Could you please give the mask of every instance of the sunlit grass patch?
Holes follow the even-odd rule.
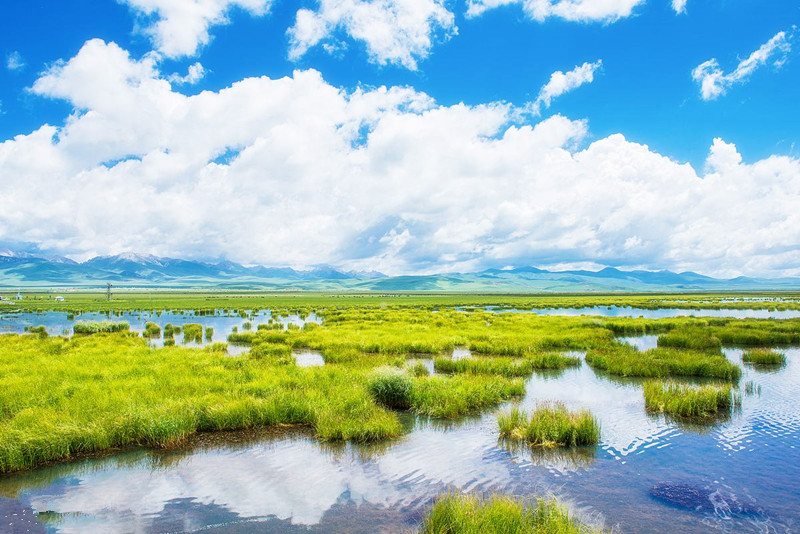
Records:
[[[596,445],[600,438],[600,424],[587,410],[569,411],[561,403],[539,405],[530,415],[515,407],[508,412],[498,413],[497,420],[501,437],[516,440],[523,440],[535,446],[554,447]]]
[[[412,392],[413,384],[412,380],[404,371],[394,368],[381,368],[371,377],[367,383],[367,388],[376,401],[385,406],[395,409],[407,409],[411,407]]]
[[[786,358],[785,354],[771,349],[759,348],[744,351],[742,357],[743,362],[756,365],[781,366],[786,364]]]
[[[649,412],[660,413],[683,418],[709,418],[720,414],[729,415],[733,406],[740,403],[739,397],[729,384],[695,386],[668,381],[655,380],[645,382],[643,388],[646,408]]]
[[[657,348],[642,352],[627,344],[616,343],[606,347],[587,352],[586,360],[592,367],[615,375],[629,377],[705,377],[736,381],[741,377],[741,370],[738,366],[729,362],[723,355],[705,351],[695,351],[666,348]]]
[[[523,395],[525,390],[523,381],[519,379],[510,379],[498,376],[484,375],[456,375],[448,377],[436,376],[415,378],[413,383],[411,403],[414,411],[420,414],[435,417],[451,418],[474,413],[483,408],[497,404],[512,397]]]
[[[695,327],[695,328],[676,329],[658,336],[658,346],[699,351],[708,351],[719,352],[722,345],[718,337],[713,336],[709,330]]]
[[[115,332],[128,331],[130,327],[129,323],[125,322],[119,322],[101,321],[99,322],[76,322],[73,326],[73,330],[75,334],[83,335],[87,335],[99,333],[111,333]]]
[[[158,324],[152,322],[148,322],[145,324],[145,328],[142,334],[143,337],[148,338],[153,338],[161,336],[161,329]]]
[[[447,494],[439,498],[424,519],[420,530],[422,534],[588,534],[601,532],[581,524],[571,516],[565,507],[553,499],[543,499],[527,502],[519,498],[497,495],[485,499],[472,495]]]
[[[543,353],[514,358],[503,357],[467,358],[455,360],[444,357],[435,358],[434,367],[437,372],[448,373],[490,374],[511,377],[522,377],[529,376],[535,369],[559,369],[580,364],[580,359],[557,353]]]

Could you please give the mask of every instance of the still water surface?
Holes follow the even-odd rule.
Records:
[[[529,409],[544,401],[561,401],[571,408],[590,408],[603,426],[600,446],[567,451],[544,451],[506,445],[499,440],[493,413],[449,422],[404,416],[409,433],[399,440],[371,447],[323,444],[304,433],[261,435],[175,451],[136,450],[103,458],[63,464],[0,478],[0,532],[177,532],[196,531],[220,533],[269,532],[407,532],[415,528],[434,497],[447,489],[532,495],[556,495],[584,520],[614,528],[616,533],[800,532],[800,354],[800,349],[787,349],[788,364],[779,370],[744,366],[742,385],[750,381],[761,388],[761,394],[744,395],[741,410],[713,425],[693,426],[646,414],[640,381],[624,380],[595,373],[587,364],[560,372],[535,373],[528,381],[522,406]],[[625,339],[645,350],[655,344],[654,336]],[[741,366],[741,349],[725,349],[726,356]],[[319,363],[314,353],[304,356],[311,364]],[[466,350],[454,356],[471,357]]]

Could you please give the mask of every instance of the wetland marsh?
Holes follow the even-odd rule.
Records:
[[[800,342],[800,320],[705,317],[643,318],[488,312],[484,306],[520,306],[523,297],[432,296],[311,298],[280,296],[252,308],[231,307],[225,298],[207,299],[208,307],[153,309],[87,299],[81,309],[4,311],[0,323],[10,332],[0,338],[0,518],[20,531],[59,532],[411,532],[460,518],[466,507],[533,524],[541,511],[564,509],[577,529],[622,532],[792,532],[800,528],[800,454],[796,444],[800,435]],[[165,325],[212,327],[212,336],[163,347]],[[75,322],[128,322],[129,332],[71,335]],[[626,304],[623,296],[556,297],[550,304],[571,303],[578,308]],[[754,306],[767,312],[776,300],[738,300],[720,295],[714,305]],[[780,366],[743,363],[743,354],[780,354]],[[581,430],[553,434],[560,413],[575,417]],[[664,298],[700,311],[709,296]],[[485,501],[442,498],[463,493],[490,498]],[[222,345],[232,336],[242,344],[238,353]],[[159,325],[161,337],[145,333],[147,322]],[[530,429],[544,406],[554,411]],[[635,296],[629,304],[642,307],[645,297]],[[46,330],[22,333],[41,324]]]

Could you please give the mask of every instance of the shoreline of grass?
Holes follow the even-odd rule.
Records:
[[[565,506],[553,499],[535,499],[531,502],[520,498],[495,494],[486,498],[470,495],[448,493],[438,498],[424,518],[423,523],[419,530],[419,534],[599,534],[603,531],[581,524],[571,515]]]

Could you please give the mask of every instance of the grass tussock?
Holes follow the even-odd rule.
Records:
[[[188,323],[183,325],[182,332],[183,330],[183,342],[186,343],[193,342],[198,343],[202,343],[203,337],[203,325],[196,323]]]
[[[723,355],[706,351],[695,351],[660,347],[642,352],[627,344],[617,343],[600,349],[589,351],[586,356],[586,360],[592,367],[618,376],[655,378],[674,377],[706,377],[734,381],[738,381],[741,375],[741,369],[736,365],[729,362]]]
[[[161,329],[159,325],[150,321],[145,324],[145,328],[142,334],[143,337],[148,338],[156,338],[161,336]]]
[[[128,331],[130,327],[129,323],[123,322],[99,321],[101,322],[76,322],[73,326],[74,333],[78,335],[89,335],[101,333],[108,333]]]
[[[434,359],[434,367],[437,372],[446,373],[456,373],[489,374],[510,377],[522,377],[529,376],[534,370],[559,369],[580,364],[580,359],[557,353],[543,353],[520,358],[502,357],[480,358],[467,358],[456,360],[444,357]]]
[[[719,352],[722,346],[720,339],[713,335],[709,330],[701,328],[688,328],[684,329],[676,329],[658,336],[657,342],[659,347],[665,347],[698,351],[706,351]]]
[[[499,495],[495,495],[485,499],[472,495],[449,494],[439,498],[424,519],[420,532],[424,534],[599,534],[599,531],[583,525],[573,518],[565,507],[554,500],[544,499],[527,502],[522,499]]]
[[[389,408],[405,410],[411,407],[413,383],[411,378],[401,370],[394,368],[385,368],[379,370],[375,375],[370,378],[367,384],[367,389],[377,402]]]
[[[708,418],[720,415],[729,415],[734,405],[739,403],[731,385],[711,385],[695,386],[667,381],[655,380],[644,382],[644,388],[645,406],[648,411],[654,413],[662,413],[681,418]]]
[[[413,410],[417,413],[434,417],[452,418],[475,413],[486,407],[493,406],[513,397],[523,395],[525,391],[523,380],[487,375],[456,375],[449,377],[435,376],[415,378],[413,384],[411,402]]]
[[[562,404],[540,405],[529,415],[517,408],[512,408],[509,412],[498,414],[497,419],[501,437],[513,440],[523,440],[535,446],[552,447],[563,447],[597,445],[600,438],[600,428],[599,423],[587,410],[569,411]]]
[[[778,352],[771,349],[761,348],[759,349],[752,349],[744,351],[742,357],[743,362],[756,365],[775,366],[781,366],[786,364],[786,357],[784,353]]]

